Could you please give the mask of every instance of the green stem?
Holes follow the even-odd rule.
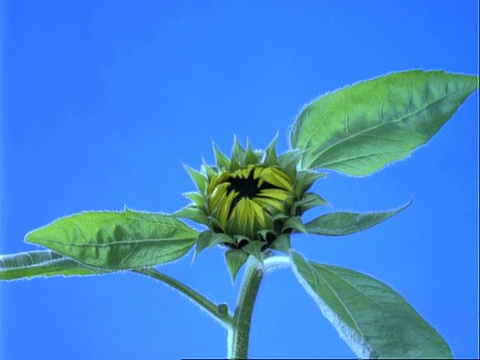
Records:
[[[181,282],[152,268],[148,269],[136,269],[131,271],[151,277],[168,285],[179,291],[185,295],[195,303],[205,310],[230,331],[233,326],[234,320],[228,312],[225,305],[216,305],[199,293]]]
[[[258,262],[252,258],[248,262],[245,272],[233,320],[233,326],[228,335],[228,359],[232,360],[241,359],[247,359],[248,353],[249,338],[250,332],[251,319],[255,302],[263,275],[263,269],[258,267]]]

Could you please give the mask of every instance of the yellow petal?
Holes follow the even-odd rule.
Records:
[[[263,209],[270,211],[270,207],[272,207],[279,211],[284,211],[284,202],[273,199],[259,197],[255,197],[255,202],[262,206]]]
[[[226,195],[226,191],[228,187],[228,184],[221,184],[215,188],[213,192],[210,196],[209,203],[209,209],[211,212],[215,210],[218,205]]]
[[[280,189],[264,189],[256,196],[275,199],[282,201],[286,201],[290,194],[290,193],[284,190]]]
[[[261,167],[257,166],[257,168],[256,166],[254,170],[254,174],[253,178],[255,179],[258,179],[260,176],[264,168],[265,167]]]
[[[218,219],[222,225],[222,226],[226,226],[231,209],[232,203],[235,198],[235,197],[239,194],[233,191],[223,198],[223,200],[220,204],[218,210]]]
[[[244,197],[237,203],[233,211],[228,223],[228,228],[233,231],[240,235],[249,236],[253,236],[254,214],[252,208],[251,209],[250,199]]]
[[[284,172],[279,169],[271,167],[267,167],[269,168],[264,168],[260,175],[261,178],[265,181],[278,188],[282,188],[286,190],[291,191],[292,189],[292,185],[288,176]]]
[[[260,226],[263,228],[264,227],[266,222],[265,219],[265,214],[263,208],[260,204],[255,201],[250,201],[255,218]]]

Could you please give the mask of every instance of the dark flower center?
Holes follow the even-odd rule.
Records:
[[[238,198],[246,197],[251,198],[256,196],[260,190],[258,186],[259,180],[254,178],[254,171],[250,171],[248,178],[242,178],[238,177],[228,179],[229,185],[227,189],[227,193],[228,195],[231,191],[235,191],[239,193]]]
[[[265,181],[259,187],[259,179],[254,179],[254,170],[252,169],[249,174],[247,178],[236,177],[232,177],[227,180],[229,184],[226,191],[227,196],[231,191],[238,192],[238,195],[233,199],[229,213],[229,217],[237,204],[242,198],[246,197],[251,199],[258,195],[262,190],[267,189],[275,189],[275,186]]]

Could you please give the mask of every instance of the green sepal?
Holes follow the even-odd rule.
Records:
[[[289,218],[290,218],[290,217],[283,213],[279,213],[277,214],[272,217],[272,221],[275,222],[281,220],[285,220]]]
[[[250,141],[247,141],[247,149],[244,157],[243,164],[244,165],[254,165],[258,164],[260,160],[252,149],[251,146]]]
[[[226,170],[230,168],[230,161],[218,148],[215,143],[212,142],[212,143],[214,150],[216,163],[218,168],[224,170]]]
[[[236,243],[234,239],[230,236],[224,233],[213,233],[213,234],[208,245],[209,249],[210,248],[218,244],[229,244],[236,245]]]
[[[270,248],[277,250],[284,253],[289,254],[289,252],[291,248],[290,235],[286,234],[281,234],[274,240],[270,246]]]
[[[258,159],[263,159],[264,155],[264,151],[259,149],[255,149],[257,150],[253,150],[253,151],[255,155]]]
[[[211,226],[208,218],[206,214],[201,210],[194,206],[190,205],[188,206],[183,208],[172,214],[171,216],[175,217],[188,219],[207,226]]]
[[[306,211],[319,206],[329,206],[329,203],[323,198],[319,195],[315,193],[308,193],[304,195],[303,199],[294,203],[293,208],[294,212],[298,215],[302,214]]]
[[[225,259],[232,281],[234,283],[238,272],[248,259],[249,254],[242,250],[236,249],[231,249],[225,252]]]
[[[303,233],[308,234],[308,231],[300,218],[301,217],[296,216],[290,218],[284,223],[283,230],[292,229]]]
[[[276,237],[276,235],[275,231],[266,229],[265,229],[257,232],[257,233],[262,240],[266,242],[268,242],[268,235],[271,235]]]
[[[205,175],[191,168],[187,165],[184,164],[184,167],[189,174],[198,189],[202,194],[206,193],[207,181],[207,179]]]
[[[234,239],[236,245],[240,245],[242,243],[249,243],[251,240],[252,242],[251,238],[248,237],[243,235],[236,235],[235,234]]]
[[[297,172],[296,182],[295,187],[296,192],[295,195],[298,199],[305,192],[309,190],[316,180],[326,177],[326,174],[322,173],[313,172],[306,170],[302,170]]]
[[[229,172],[233,172],[241,168],[243,166],[234,158],[232,158],[230,162]]]
[[[262,247],[263,243],[260,241],[252,241],[245,245],[242,249],[247,252],[254,257],[262,264],[263,264]]]
[[[292,180],[296,178],[296,174],[297,164],[299,161],[301,157],[301,152],[298,150],[290,150],[281,155],[278,160],[279,164],[282,169]]]
[[[204,159],[202,159],[203,163],[201,166],[201,171],[205,173],[207,176],[208,182],[217,174],[206,162]]]
[[[206,230],[199,234],[199,235],[196,240],[196,247],[194,255],[193,260],[195,260],[202,250],[203,250],[208,247],[211,241],[212,235],[212,231],[210,230]]]
[[[184,192],[186,193],[182,193],[182,196],[192,201],[197,207],[202,208],[204,207],[205,199],[206,198],[199,193],[197,192]]]
[[[279,165],[276,149],[278,137],[278,131],[274,138],[271,142],[267,147],[264,154],[263,163],[269,166],[274,166]]]
[[[244,162],[246,152],[241,145],[237,137],[235,135],[234,138],[234,145],[232,151],[231,158],[233,163],[234,159],[240,166],[244,166],[243,160]]]
[[[216,217],[217,215],[218,210],[216,209],[208,218],[208,219],[210,222],[212,228],[215,229],[219,229],[224,232],[225,232],[225,229]]]

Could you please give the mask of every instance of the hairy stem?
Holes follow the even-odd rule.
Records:
[[[185,295],[196,304],[212,316],[230,331],[233,325],[234,320],[223,304],[218,306],[196,291],[186,285],[175,279],[154,269],[148,268],[150,269],[136,269],[130,271],[151,277],[164,283],[172,287]]]
[[[248,261],[243,280],[233,320],[233,326],[228,335],[228,360],[247,359],[248,355],[249,338],[250,332],[251,319],[255,302],[263,275],[263,269],[258,267],[258,262],[252,258]]]

